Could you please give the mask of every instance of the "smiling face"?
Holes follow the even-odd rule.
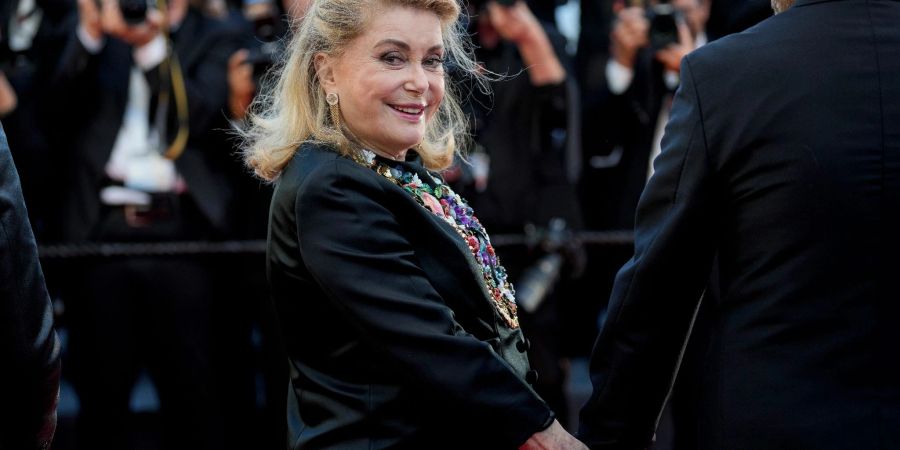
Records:
[[[425,135],[426,127],[436,112],[444,95],[444,78],[441,22],[435,13],[410,7],[388,6],[379,11],[370,13],[372,17],[363,33],[350,42],[341,54],[336,56],[318,55],[316,61],[321,83],[327,93],[337,92],[343,123],[365,147],[393,155],[399,154],[421,142]]]

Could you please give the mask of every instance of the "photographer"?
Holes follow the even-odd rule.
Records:
[[[220,129],[228,128],[224,116],[227,95],[226,60],[236,47],[237,32],[203,13],[203,1],[171,0],[158,9],[140,10],[140,0],[78,0],[79,16],[55,76],[53,88],[71,113],[66,118],[73,131],[59,157],[68,157],[64,210],[64,233],[69,242],[170,242],[214,239],[225,234],[232,195],[228,169],[233,160]],[[222,392],[214,361],[214,312],[218,295],[216,263],[203,256],[160,257],[139,255],[121,258],[90,259],[71,268],[65,296],[70,333],[70,375],[79,398],[78,443],[82,449],[122,448],[130,437],[129,395],[140,370],[148,370],[158,392],[167,448],[226,449],[222,413]]]
[[[677,88],[677,78],[682,57],[706,41],[703,30],[708,12],[699,0],[676,0],[668,4],[657,4],[650,8],[638,6],[626,7],[619,3],[614,9],[618,9],[611,35],[611,57],[607,65],[607,79],[611,91],[615,94],[625,93],[633,79],[638,53],[641,49],[649,48],[655,58],[664,68],[666,86],[671,89]]]
[[[656,6],[631,3],[629,8],[622,0],[593,0],[582,3],[586,15],[598,23],[582,31],[578,57],[584,99],[582,137],[583,159],[578,191],[587,230],[633,230],[636,206],[647,179],[654,151],[658,146],[672,93],[678,85],[678,73],[681,57],[703,42],[709,0],[676,0]],[[571,341],[579,353],[588,353],[591,347],[583,345],[597,333],[597,317],[604,309],[615,274],[633,253],[631,248],[590,246],[585,288],[597,293],[597,302],[573,313],[568,319],[570,324]]]
[[[285,37],[292,23],[299,21],[305,14],[311,0],[283,0],[278,4],[271,0],[244,0],[238,20],[247,30],[247,39],[239,50],[230,57],[228,62],[229,108],[230,117],[238,122],[244,119],[266,73],[280,57]]]
[[[474,2],[469,4],[469,30],[476,38],[476,58],[489,72],[505,75],[492,84],[493,95],[489,96],[474,88],[466,108],[471,117],[474,150],[468,155],[469,163],[460,162],[445,176],[479,213],[479,219],[492,234],[523,234],[527,227],[546,228],[553,218],[562,218],[569,227],[577,229],[581,221],[569,163],[578,160],[577,89],[564,63],[563,38],[551,25],[539,21],[525,1],[512,2]],[[531,340],[529,359],[539,374],[534,387],[560,416],[560,422],[565,424],[566,407],[562,387],[565,377],[565,366],[556,337],[558,325],[557,302],[552,297],[545,300],[536,312],[520,310],[520,319]],[[500,246],[497,251],[515,285],[524,271],[542,255],[542,249],[524,246]]]
[[[595,88],[601,92],[591,93],[591,97],[598,99],[585,114],[584,160],[581,190],[582,201],[591,203],[593,208],[585,208],[588,227],[596,229],[630,229],[633,225],[635,207],[646,180],[652,159],[657,151],[672,92],[677,88],[681,58],[705,41],[704,29],[708,14],[708,2],[704,0],[676,0],[651,6],[626,6],[618,0],[611,3],[612,18],[609,39],[609,53],[602,75],[606,81]]]

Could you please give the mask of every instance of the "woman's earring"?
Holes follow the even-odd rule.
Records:
[[[332,123],[335,129],[338,130],[341,128],[340,123],[340,112],[338,104],[339,100],[337,94],[333,92],[326,94],[326,101],[329,106],[329,110]]]

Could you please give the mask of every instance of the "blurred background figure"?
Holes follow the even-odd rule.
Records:
[[[581,118],[581,174],[578,184],[578,195],[586,230],[620,230],[630,232],[633,228],[635,207],[645,184],[667,115],[669,100],[677,87],[680,58],[704,42],[709,0],[677,0],[670,2],[624,2],[617,0],[586,0],[581,2],[579,43],[575,60],[582,101]],[[587,267],[579,290],[596,293],[594,302],[581,302],[566,318],[565,343],[570,352],[579,356],[587,356],[603,316],[615,273],[633,252],[630,246],[587,245]]]
[[[582,202],[593,206],[586,209],[586,220],[591,228],[608,229],[630,229],[633,225],[635,207],[650,170],[650,162],[658,151],[662,128],[666,121],[671,95],[678,86],[678,74],[681,57],[706,42],[704,30],[708,16],[709,0],[675,0],[670,3],[630,6],[617,1],[612,3],[608,57],[601,53],[592,63],[604,58],[603,73],[590,73],[597,78],[588,82],[595,91],[585,97],[596,98],[585,111],[584,121],[595,126],[586,127],[583,136],[585,160],[581,189]],[[605,80],[602,84],[596,82],[600,79]]]
[[[243,339],[244,333],[230,335],[234,339],[226,348],[241,349],[240,354],[254,357],[252,365],[242,365],[245,373],[257,373],[262,379],[255,390],[262,408],[256,419],[257,426],[251,435],[255,439],[243,446],[283,450],[287,433],[285,417],[286,404],[285,387],[289,378],[286,354],[267,286],[264,255],[260,253],[232,258],[227,279],[230,290],[226,295],[235,306],[228,310],[225,322],[252,331],[253,342]],[[293,28],[304,15],[309,5],[309,0],[248,0],[232,2],[229,21],[243,31],[238,49],[229,56],[227,66],[228,97],[227,115],[234,126],[241,126],[251,104],[267,82],[271,82],[268,72],[284,58],[284,48]],[[232,175],[234,193],[231,238],[243,240],[265,240],[267,235],[267,222],[272,186],[251,175],[241,163],[233,167],[235,171]],[[231,150],[236,155],[240,142],[234,140],[228,143]],[[253,411],[246,407],[237,411]]]
[[[225,63],[237,45],[238,33],[222,21],[207,15],[217,4],[174,0],[146,9],[141,1],[79,0],[78,15],[52,81],[55,101],[67,105],[67,144],[53,156],[65,161],[63,220],[63,237],[69,242],[169,242],[216,239],[228,234],[232,188],[228,176],[234,163],[222,131],[228,126],[223,113],[228,92]],[[218,296],[215,260],[204,256],[160,257],[139,256],[90,260],[69,270],[65,295],[70,342],[69,370],[80,404],[77,431],[79,449],[123,448],[130,435],[129,402],[133,384],[143,369],[147,370],[158,392],[166,448],[227,448],[222,405],[238,394],[224,385],[216,366],[215,309]]]
[[[567,424],[567,404],[563,391],[567,366],[559,338],[560,316],[555,284],[563,262],[553,259],[556,274],[533,282],[541,285],[531,300],[525,301],[527,281],[522,276],[546,254],[566,260],[565,273],[578,273],[581,262],[575,258],[579,250],[566,240],[555,239],[548,249],[551,222],[557,225],[556,234],[581,228],[581,216],[574,189],[580,159],[577,87],[566,66],[565,40],[552,23],[540,21],[525,1],[503,2],[469,2],[469,29],[476,41],[476,58],[488,72],[502,75],[492,86],[492,96],[475,89],[466,105],[475,146],[467,161],[459,161],[447,177],[478,213],[480,220],[491,233],[529,234],[529,242],[499,246],[498,252],[517,291],[522,326],[529,337],[529,357],[539,376],[534,387],[560,416],[560,423]]]
[[[4,370],[0,371],[0,449],[46,450],[52,441],[56,427],[60,372],[60,356],[58,339],[53,327],[53,311],[38,258],[36,243],[30,227],[16,169],[13,163],[3,127],[0,125],[0,230],[4,237],[0,242],[0,357],[4,364]]]

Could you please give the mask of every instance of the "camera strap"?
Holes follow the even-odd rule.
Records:
[[[158,97],[162,110],[166,110],[169,102],[169,96],[173,94],[176,110],[178,130],[174,139],[168,146],[163,155],[166,159],[175,160],[180,157],[186,147],[189,136],[189,119],[188,102],[183,72],[170,35],[167,21],[168,13],[166,0],[157,0],[157,7],[165,19],[162,24],[161,32],[168,48],[168,55],[161,63],[159,67],[161,83],[161,89]],[[165,116],[158,123],[163,131],[162,142],[166,142],[167,138],[165,131]]]

